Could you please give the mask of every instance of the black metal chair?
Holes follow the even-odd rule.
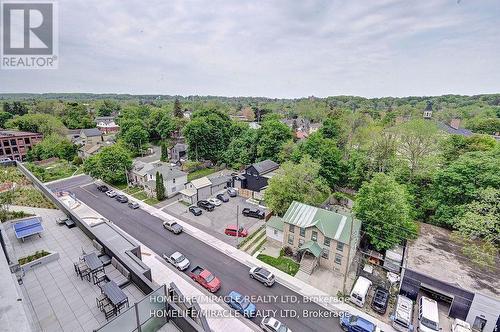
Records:
[[[93,276],[93,281],[94,285],[99,284],[106,281],[107,279],[107,277],[103,270],[100,270],[95,272],[91,275]]]
[[[116,310],[114,306],[110,303],[109,303],[105,305],[104,305],[101,310],[104,312],[106,320],[107,320],[112,317],[116,315]]]

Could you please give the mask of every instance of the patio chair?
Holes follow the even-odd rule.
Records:
[[[107,304],[102,307],[102,311],[104,312],[106,320],[107,320],[112,317],[116,314],[115,307],[111,304]]]
[[[107,278],[105,272],[102,270],[96,271],[98,272],[93,273],[93,279],[94,285],[98,284],[107,280],[105,279]]]
[[[90,282],[91,272],[91,270],[87,267],[89,266],[84,266],[86,267],[82,270],[80,270],[80,276],[83,281],[83,278],[88,279],[86,280]]]
[[[102,312],[102,308],[106,305],[110,304],[110,302],[106,295],[104,294],[100,294],[96,299],[97,306]]]

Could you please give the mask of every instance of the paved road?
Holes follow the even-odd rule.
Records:
[[[159,254],[179,251],[189,258],[192,266],[200,265],[205,267],[221,279],[222,286],[216,295],[226,295],[232,290],[236,290],[244,295],[257,296],[262,300],[256,303],[259,315],[272,316],[279,319],[290,327],[294,332],[311,331],[341,331],[337,318],[332,317],[322,318],[311,318],[311,314],[322,314],[328,316],[328,312],[318,305],[310,302],[304,302],[299,294],[278,283],[269,288],[248,277],[248,267],[197,239],[185,233],[175,235],[165,230],[162,226],[161,220],[140,209],[133,210],[100,192],[96,188],[95,184],[87,184],[92,181],[87,175],[48,185],[53,191],[68,190],[76,194],[77,198],[117,225]],[[261,317],[251,319],[257,324],[261,321]],[[302,313],[307,313],[309,317],[305,317]]]

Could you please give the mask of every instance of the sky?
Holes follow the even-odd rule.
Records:
[[[372,0],[356,1],[320,0],[280,1],[212,0],[208,1],[178,0],[133,1],[129,0],[62,0],[58,2],[59,48],[59,65],[57,70],[0,70],[0,93],[78,92],[183,95],[258,96],[285,98],[316,96],[355,95],[369,97],[424,95],[500,93],[500,0],[440,0],[420,1]]]

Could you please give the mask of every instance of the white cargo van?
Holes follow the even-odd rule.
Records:
[[[412,324],[413,320],[413,301],[403,295],[399,295],[398,294],[394,313],[391,317],[392,322],[392,326],[397,330],[403,332],[410,332],[414,329]]]
[[[369,289],[373,283],[365,277],[359,276],[350,294],[350,301],[357,305],[357,306],[362,307],[364,306],[365,300]]]
[[[439,325],[439,315],[437,303],[435,300],[427,298],[422,296],[419,301],[419,312],[418,319],[419,323],[418,327],[420,332],[434,332],[440,330]]]

